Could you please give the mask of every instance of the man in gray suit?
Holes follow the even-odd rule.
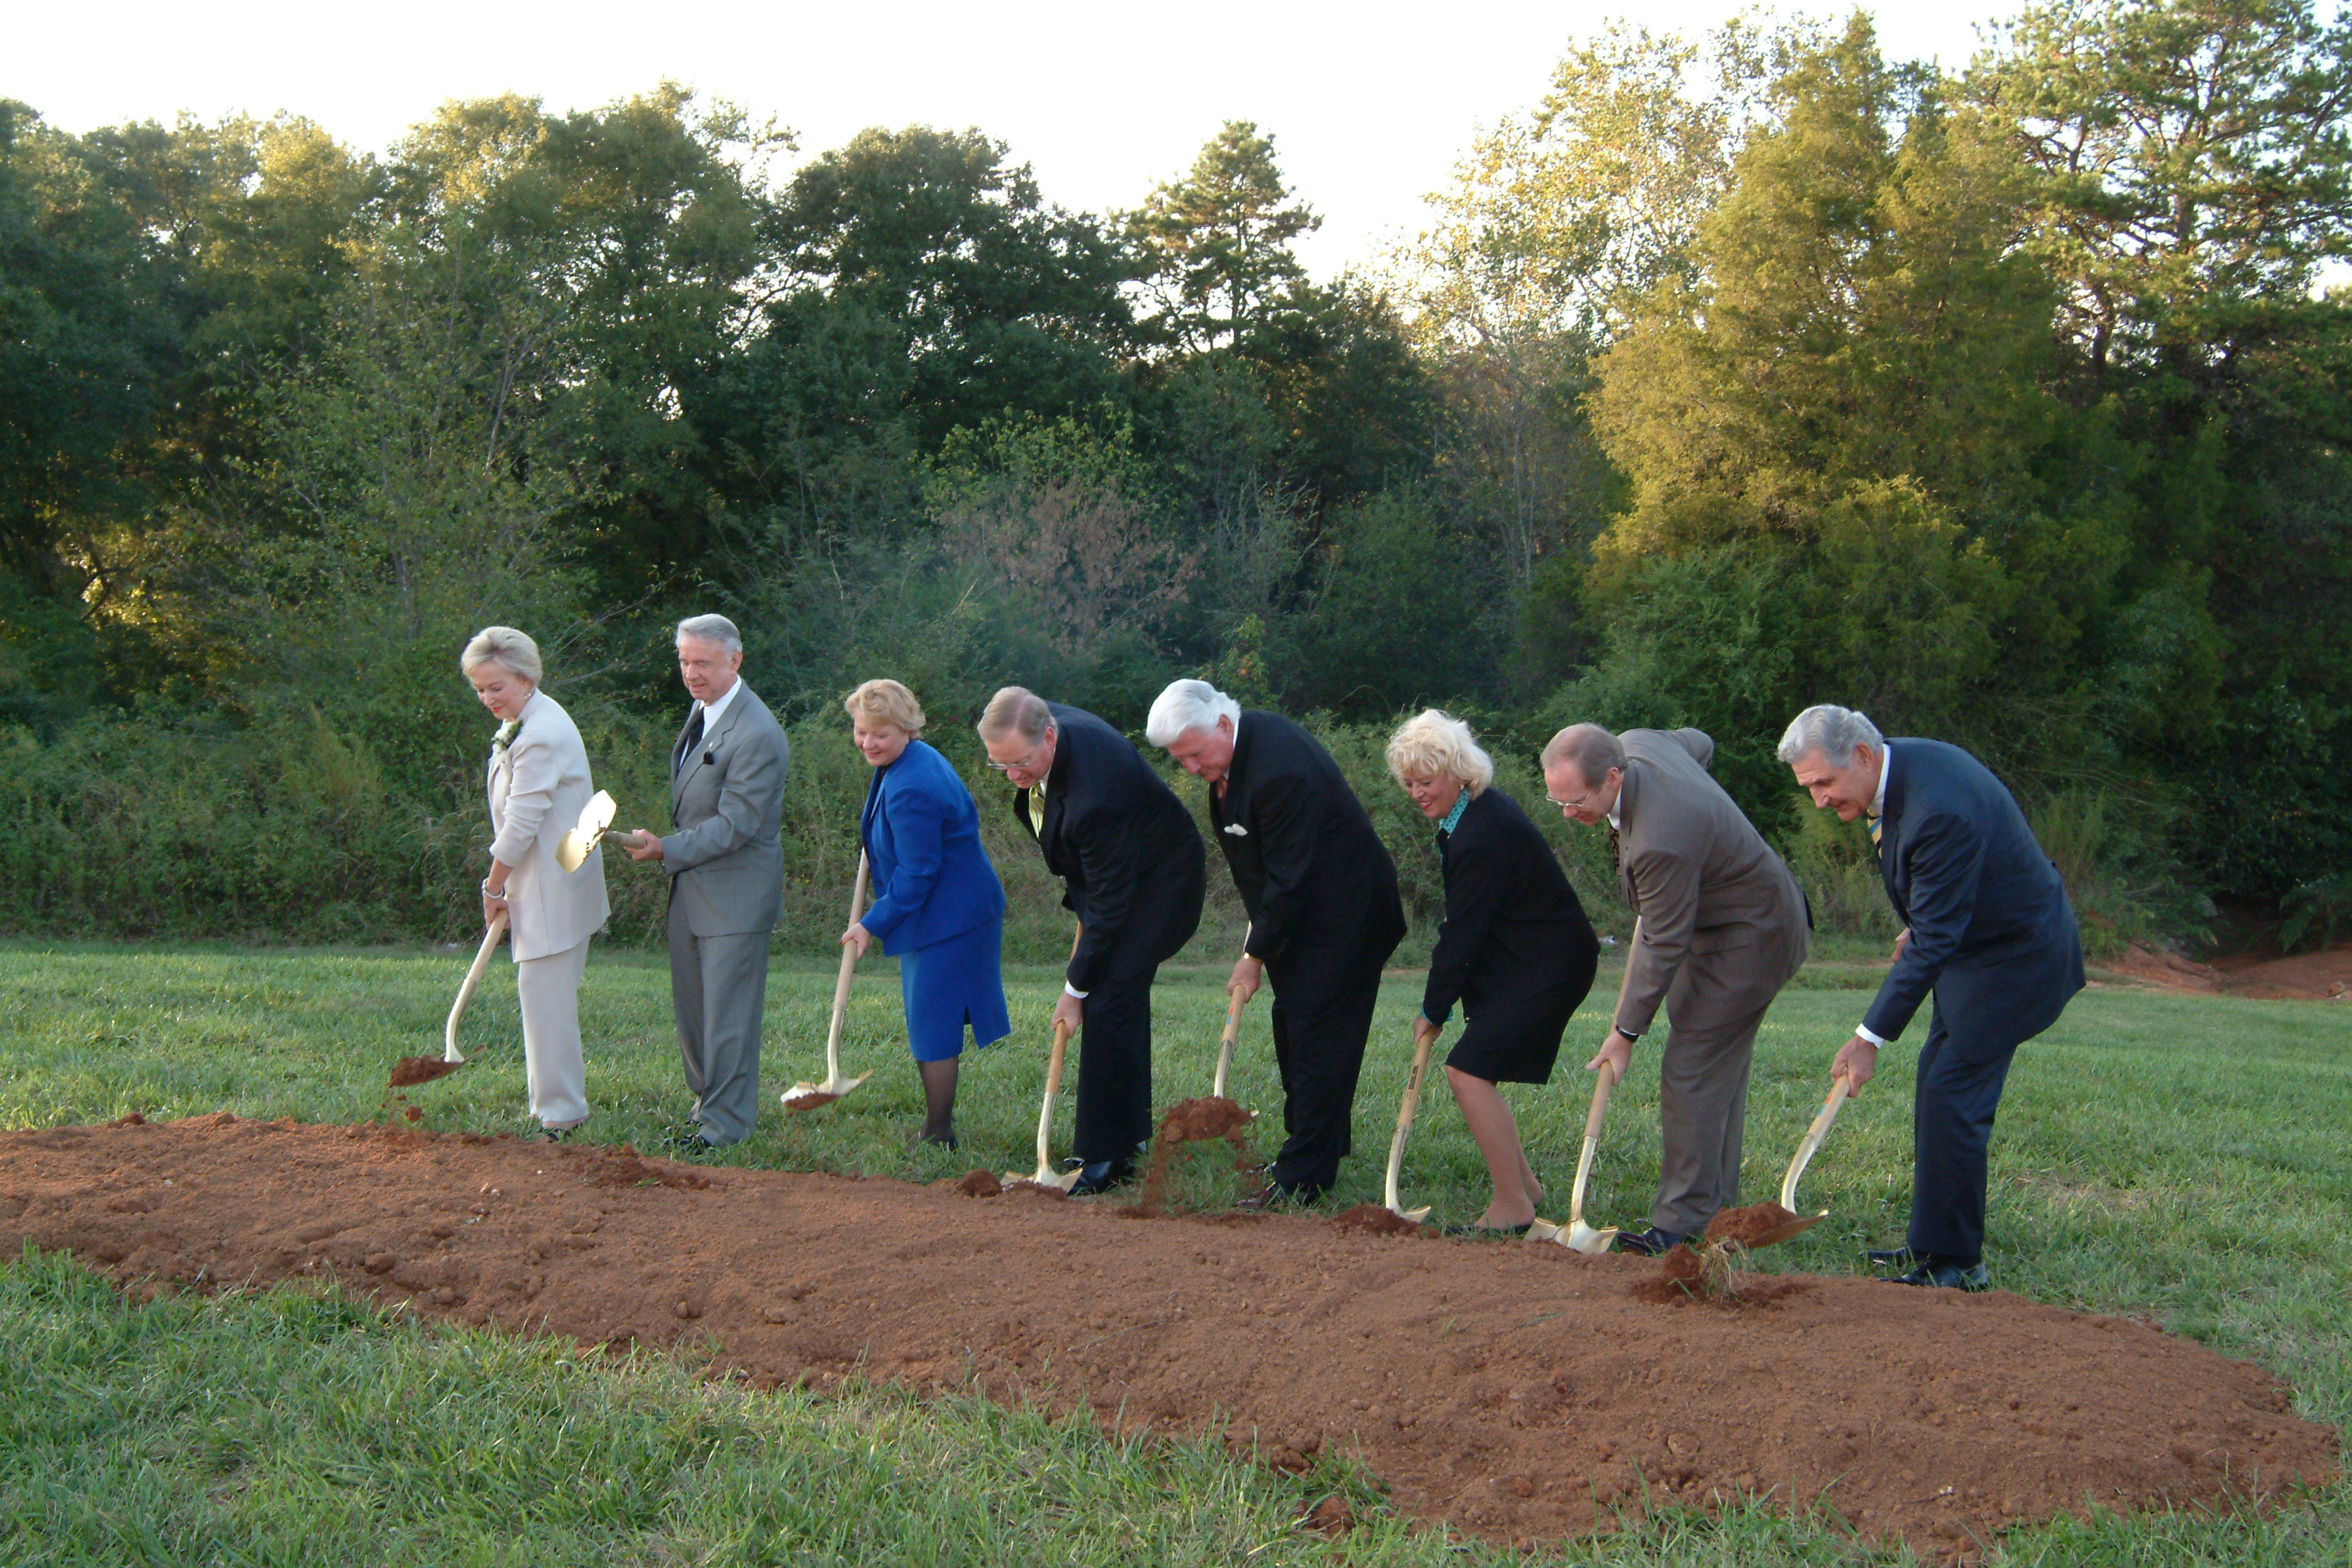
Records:
[[[1708,772],[1714,742],[1699,730],[1628,731],[1621,738],[1596,725],[1579,723],[1556,734],[1541,755],[1548,794],[1570,818],[1591,826],[1607,821],[1622,893],[1637,917],[1612,1030],[1587,1068],[1622,1079],[1636,1043],[1664,1006],[1669,1028],[1661,1060],[1662,1173],[1650,1227],[1618,1237],[1621,1249],[1654,1255],[1700,1233],[1717,1210],[1738,1204],[1746,1091],[1755,1038],[1767,1008],[1808,955],[1809,910],[1792,874]]]
[[[679,622],[676,642],[682,681],[697,701],[673,750],[672,816],[677,831],[662,837],[638,827],[625,847],[634,861],[660,861],[671,878],[667,928],[676,1017],[687,1084],[697,1098],[691,1124],[670,1137],[675,1147],[698,1148],[734,1143],[750,1135],[756,1118],[761,1028],[770,935],[779,917],[783,863],[780,837],[782,795],[790,756],[786,736],[768,708],[739,678],[742,644],[736,626],[723,616],[707,615]]]

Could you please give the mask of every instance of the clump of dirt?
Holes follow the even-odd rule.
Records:
[[[388,1086],[394,1089],[411,1087],[433,1081],[454,1071],[463,1064],[448,1062],[439,1058],[426,1057],[404,1057],[397,1059],[390,1074]]]
[[[1154,1139],[1152,1152],[1133,1213],[1145,1217],[1158,1217],[1165,1213],[1165,1192],[1172,1160],[1188,1143],[1222,1139],[1234,1148],[1237,1198],[1244,1194],[1242,1189],[1250,1163],[1248,1150],[1241,1131],[1255,1120],[1255,1114],[1227,1097],[1205,1096],[1181,1100],[1168,1110]]]
[[[1410,1220],[1381,1205],[1366,1204],[1354,1206],[1333,1217],[1331,1224],[1339,1229],[1381,1236],[1426,1235],[1432,1229],[1419,1222]]]
[[[1022,1194],[1047,1195],[1066,1200],[1069,1194],[1066,1189],[1024,1177],[1001,1185],[1000,1192],[1005,1194]]]
[[[592,1148],[584,1152],[583,1174],[595,1185],[608,1189],[632,1187],[648,1184],[695,1191],[710,1188],[710,1177],[700,1172],[666,1163],[659,1165],[648,1164],[630,1147],[623,1144],[616,1149]]]
[[[667,1173],[632,1151],[452,1137],[372,1122],[339,1129],[207,1117],[167,1124],[0,1131],[0,1257],[34,1246],[67,1252],[132,1289],[251,1288],[331,1277],[357,1294],[430,1317],[604,1346],[694,1344],[715,1375],[818,1391],[866,1378],[1090,1414],[1108,1429],[1217,1443],[1300,1470],[1325,1454],[1357,1454],[1403,1511],[1499,1542],[1559,1541],[1664,1510],[1719,1511],[1746,1502],[1835,1511],[1864,1545],[1934,1552],[2056,1515],[2227,1509],[2331,1479],[2340,1461],[2336,1434],[2294,1414],[2287,1386],[2269,1373],[2140,1323],[2044,1307],[2011,1294],[1916,1290],[1856,1278],[1749,1279],[1738,1310],[1684,1295],[1679,1310],[1627,1299],[1625,1286],[1658,1276],[1654,1261],[1541,1247],[1401,1247],[1307,1214],[1131,1226],[1098,1204],[989,1202],[907,1184],[737,1168],[612,1185],[596,1172]],[[1790,1292],[1754,1310],[1765,1283]]]
[[[1800,1216],[1775,1201],[1719,1210],[1706,1226],[1703,1239],[1709,1244],[1752,1247],[1768,1244],[1783,1226],[1799,1220]]]
[[[1300,1516],[1299,1523],[1301,1527],[1329,1536],[1344,1535],[1354,1527],[1355,1521],[1351,1508],[1344,1496],[1335,1494],[1325,1499]]]
[[[403,1113],[405,1120],[412,1123],[420,1121],[423,1118],[423,1113],[421,1110],[414,1105],[409,1105]]]
[[[107,1124],[116,1128],[146,1126],[148,1122],[142,1112],[132,1111]]]
[[[1004,1189],[1003,1184],[996,1174],[985,1169],[974,1169],[951,1184],[966,1197],[985,1198],[998,1196]]]

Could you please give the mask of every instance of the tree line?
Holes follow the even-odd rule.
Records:
[[[481,734],[453,659],[472,629],[508,621],[539,637],[565,703],[623,746],[663,731],[677,707],[667,627],[678,614],[720,608],[745,627],[748,679],[794,724],[826,732],[856,679],[893,674],[957,731],[998,684],[1019,681],[1132,727],[1167,679],[1191,673],[1339,731],[1438,703],[1521,752],[1571,719],[1707,729],[1726,783],[1823,889],[1866,873],[1860,847],[1802,811],[1770,749],[1790,715],[1820,700],[1971,746],[2019,787],[2101,941],[2196,933],[2222,902],[2285,914],[2297,934],[2352,907],[2352,652],[2346,307],[2352,25],[2302,0],[2062,0],[2023,11],[1962,71],[1885,59],[1865,19],[1681,37],[1620,25],[1565,54],[1540,104],[1478,136],[1414,242],[1328,283],[1307,277],[1290,246],[1318,221],[1260,126],[1233,121],[1127,213],[1071,212],[982,130],[874,129],[803,159],[790,132],[675,87],[569,115],[520,97],[450,103],[379,154],[289,116],[62,132],[0,100],[0,795],[18,810],[0,923],[37,931],[438,935],[464,909],[435,889],[478,843]]]

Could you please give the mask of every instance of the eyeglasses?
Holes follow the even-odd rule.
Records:
[[[1550,795],[1547,791],[1547,799],[1565,812],[1580,812],[1589,808],[1606,784],[1608,775],[1604,773],[1602,784],[1591,787],[1582,796],[1565,799]],[[1619,771],[1612,767],[1608,772],[1614,773]]]
[[[1002,773],[1008,773],[1012,771],[1032,771],[1036,762],[1039,748],[1033,748],[1032,752],[1021,759],[1011,763],[1001,763],[990,760],[984,762],[985,767]]]

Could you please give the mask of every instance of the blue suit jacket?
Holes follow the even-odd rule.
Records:
[[[862,921],[891,956],[931,945],[1001,917],[1006,903],[1003,887],[980,842],[977,806],[961,779],[936,750],[915,739],[897,761],[875,772],[864,808],[860,833],[870,860],[875,900]]]
[[[1981,1047],[2014,1047],[2049,1026],[2084,983],[2078,928],[2060,876],[2034,838],[2009,789],[1974,757],[1955,746],[1927,740],[1900,739],[1887,742],[1887,781],[1878,849],[1882,874],[1894,910],[1911,930],[1910,942],[1884,981],[1864,1022],[1887,1040],[1898,1037],[1931,990],[1948,1031]]]

